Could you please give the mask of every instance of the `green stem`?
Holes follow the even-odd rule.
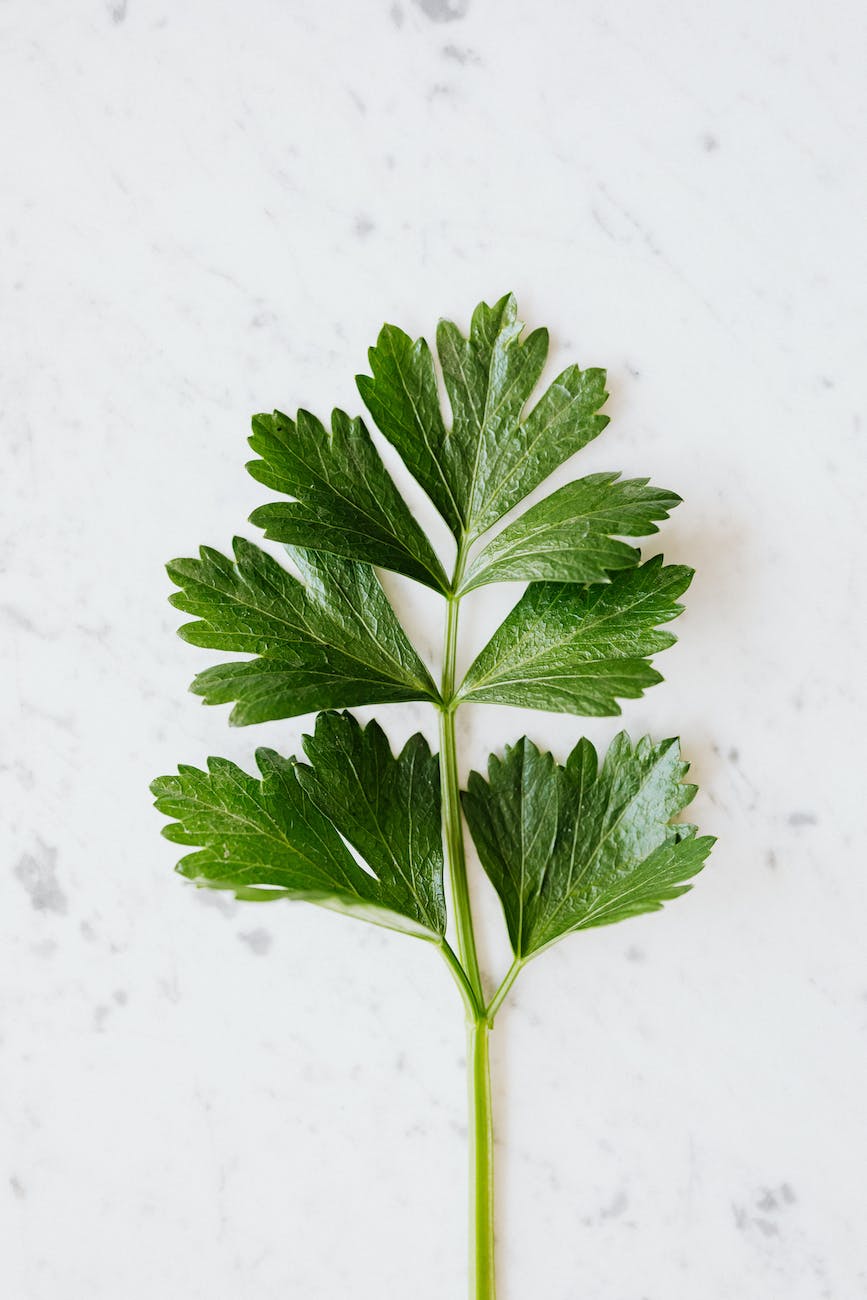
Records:
[[[470,1215],[470,1271],[469,1300],[495,1300],[494,1218],[493,1135],[489,1051],[490,1027],[486,1019],[469,1021],[467,1046],[469,1098],[469,1133],[471,1184]]]
[[[454,690],[458,619],[460,598],[450,594],[448,601],[441,685],[442,704],[439,714],[441,779],[444,839],[450,878],[452,904],[456,927],[458,955],[479,1006],[484,1008],[484,996],[477,955],[467,879],[456,752]],[[465,561],[465,552],[460,547],[452,587],[458,586]]]
[[[463,967],[454,951],[445,939],[440,943],[440,950],[452,973],[465,1005],[468,1020],[480,1019],[484,1017],[484,1008],[480,1005],[472,988]]]
[[[486,1017],[489,1027],[493,1027],[496,1015],[506,998],[512,986],[523,967],[524,963],[522,959],[516,957],[487,1008]]]
[[[447,598],[447,613],[441,683],[441,696],[446,707],[451,704],[454,693],[454,686],[459,608],[461,598],[450,594]]]
[[[445,709],[440,712],[440,743],[443,822],[446,853],[449,870],[453,913],[455,919],[458,955],[479,1007],[484,1007],[484,997],[476,949],[467,878],[457,768],[454,720],[453,711]]]
[[[460,585],[466,559],[466,546],[462,542],[458,550],[451,592],[448,596],[439,711],[440,765],[444,840],[450,880],[451,899],[457,938],[457,956],[445,941],[441,948],[461,991],[467,1012],[467,1064],[469,1107],[470,1210],[470,1279],[469,1300],[495,1300],[494,1259],[494,1232],[493,1141],[489,1049],[490,1027],[477,955],[466,868],[455,736],[455,675],[460,597],[454,594]]]

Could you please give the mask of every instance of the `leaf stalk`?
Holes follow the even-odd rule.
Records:
[[[516,962],[494,996],[491,1006],[487,1007],[478,961],[467,877],[456,747],[455,716],[460,701],[455,685],[460,597],[458,593],[466,564],[467,543],[463,540],[458,547],[451,592],[446,598],[447,604],[439,710],[440,764],[444,838],[457,940],[457,953],[445,942],[441,948],[461,991],[467,1013],[467,1061],[470,1194],[469,1198],[470,1300],[495,1300],[493,1138],[493,1125],[489,1049],[489,1035],[493,1020],[491,1009],[497,1012],[519,970]]]
[[[454,978],[465,1005],[468,1022],[483,1019],[485,1015],[484,1009],[480,1004],[457,955],[447,941],[443,940],[440,946],[440,950]]]
[[[470,1207],[470,1300],[495,1300],[494,1215],[493,1135],[489,1048],[490,1025],[485,1018],[468,1023],[467,1044],[471,1186]]]
[[[441,683],[442,704],[439,708],[439,718],[443,827],[457,937],[457,949],[460,961],[479,1007],[484,1008],[485,1000],[477,955],[467,877],[456,750],[454,691],[460,597],[448,595]],[[458,548],[452,586],[457,588],[462,575],[466,557],[465,545],[461,544]]]
[[[486,1011],[486,1019],[489,1027],[493,1028],[495,1018],[525,963],[523,959],[516,958],[513,962],[506,975],[488,1005]]]

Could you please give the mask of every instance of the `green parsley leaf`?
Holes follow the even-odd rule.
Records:
[[[427,939],[440,940],[444,927],[444,913],[396,879],[372,875],[356,862],[333,825],[304,790],[297,765],[267,748],[255,752],[262,780],[252,777],[226,758],[209,758],[207,772],[181,765],[177,776],[158,777],[151,785],[158,811],[178,820],[165,827],[162,833],[175,843],[202,847],[179,861],[176,871],[200,885],[233,891],[239,899],[269,901],[281,898],[304,900]],[[436,898],[436,869],[442,894],[442,862],[431,859],[428,865],[433,877],[427,883],[431,901]]]
[[[445,593],[449,584],[435,553],[389,475],[361,419],[352,419],[341,410],[333,411],[331,432],[311,413],[300,409],[295,421],[279,412],[254,416],[250,447],[261,457],[246,466],[255,479],[296,500],[265,505],[254,511],[250,521],[263,528],[269,539],[365,561],[401,573]]]
[[[686,882],[700,870],[715,840],[696,836],[694,827],[670,822],[694,798],[696,787],[682,782],[689,765],[681,761],[676,738],[655,744],[645,737],[634,746],[623,732],[612,743],[600,770],[594,746],[583,738],[562,767],[525,738],[489,763],[487,783],[478,773],[471,773],[462,804],[483,866],[502,901],[513,949],[519,960],[530,957],[568,933],[654,911],[691,888]]]
[[[604,370],[567,367],[523,419],[523,411],[542,372],[548,349],[547,330],[535,330],[522,342],[515,299],[510,293],[490,307],[483,303],[474,310],[468,339],[450,322],[441,321],[437,333],[437,350],[452,411],[452,427],[447,430],[441,412],[432,355],[423,338],[414,343],[400,328],[386,324],[369,356],[372,376],[357,376],[359,391],[378,427],[398,450],[407,466],[430,497],[459,541],[475,540],[567,458],[595,437],[609,421],[597,412],[606,399]]]
[[[431,499],[455,536],[460,536],[463,525],[459,495],[460,456],[443,423],[432,357],[427,342],[422,338],[414,342],[398,327],[386,324],[379,333],[376,347],[369,349],[368,356],[373,376],[356,376],[358,389],[377,426],[398,451],[407,467]]]
[[[676,640],[672,634],[656,630],[658,625],[673,620],[683,609],[675,600],[689,585],[694,571],[684,566],[664,566],[660,556],[643,565],[615,574],[609,583],[586,586],[567,583],[532,583],[470,667],[456,697],[461,701],[493,702],[591,716],[620,714],[617,698],[636,698],[661,678],[645,657],[667,648]]]
[[[396,759],[383,732],[375,721],[362,728],[350,714],[322,713],[317,716],[314,735],[304,738],[304,750],[312,766],[299,765],[297,779],[338,831],[358,851],[393,898],[404,899],[400,911],[412,913],[433,932],[445,934],[446,915],[443,885],[443,857],[439,763],[421,734],[413,735]]]
[[[491,582],[540,580],[588,583],[606,582],[610,572],[638,564],[641,552],[611,535],[644,536],[658,531],[654,520],[662,520],[682,500],[674,493],[648,486],[648,479],[620,480],[618,473],[599,473],[572,482],[534,506],[495,536],[473,561],[460,588],[459,595]]]
[[[252,660],[217,665],[196,676],[191,688],[210,705],[236,701],[230,720],[235,726],[290,717],[320,709],[371,703],[438,699],[436,688],[402,629],[372,568],[334,555],[287,548],[304,579],[300,582],[265,552],[243,538],[234,539],[235,562],[209,547],[201,548],[200,559],[178,559],[167,566],[169,575],[181,590],[170,598],[173,605],[201,620],[181,627],[179,635],[196,646],[254,655]]]

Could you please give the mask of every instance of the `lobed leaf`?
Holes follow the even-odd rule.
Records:
[[[514,296],[509,293],[491,307],[481,302],[473,313],[469,336],[465,338],[453,323],[442,321],[437,330],[437,351],[452,411],[451,427],[447,429],[441,413],[432,354],[423,338],[414,342],[398,327],[385,325],[369,355],[372,374],[356,378],[361,396],[380,430],[398,450],[405,463],[432,500],[459,541],[473,541],[560,465],[601,431],[609,420],[597,412],[606,399],[604,370],[570,367],[563,371],[525,417],[524,410],[541,375],[549,348],[547,330],[535,330],[523,341]]]
[[[614,574],[609,583],[585,586],[569,583],[532,583],[470,667],[456,697],[461,701],[492,702],[591,716],[620,714],[617,698],[636,698],[662,678],[646,657],[672,645],[675,636],[656,628],[678,616],[683,607],[675,601],[688,587],[694,571],[683,566],[664,566],[660,556],[643,565]]]
[[[459,595],[486,584],[503,581],[552,581],[578,583],[606,582],[611,572],[636,565],[641,557],[639,550],[615,538],[619,535],[636,537],[658,532],[655,521],[665,519],[681,499],[674,493],[648,486],[648,479],[621,480],[618,473],[599,473],[574,481],[537,504],[496,535],[473,560],[460,587]]]
[[[409,848],[399,841],[400,818],[392,818],[388,831],[397,835],[387,846],[396,869],[372,875],[355,860],[334,825],[305,789],[298,765],[268,749],[259,749],[255,755],[262,779],[251,776],[227,759],[209,758],[207,772],[181,765],[178,775],[158,778],[151,785],[158,811],[176,819],[162,831],[172,842],[201,847],[178,862],[177,871],[202,886],[231,890],[241,899],[264,901],[286,898],[304,900],[438,942],[445,930],[445,912],[442,903],[442,857],[432,853],[423,863],[416,855],[410,870]],[[419,753],[421,764],[437,761]]]
[[[414,342],[398,327],[386,324],[381,330],[375,347],[367,352],[373,376],[356,376],[358,390],[378,428],[398,451],[407,467],[431,499],[455,536],[459,536],[463,526],[462,507],[459,499],[460,451],[448,434],[442,418],[433,361],[427,342],[423,338]]]
[[[179,635],[196,646],[252,654],[252,660],[217,665],[199,674],[190,688],[209,704],[236,702],[230,720],[235,726],[294,716],[320,709],[372,703],[438,699],[436,688],[400,625],[372,568],[331,554],[288,548],[304,579],[300,582],[265,552],[242,538],[234,539],[235,562],[211,548],[201,547],[200,558],[176,560],[167,566],[170,577],[181,590],[170,598],[173,605],[199,620],[181,627]]]
[[[416,914],[433,930],[445,934],[446,916],[443,886],[443,856],[439,762],[420,733],[412,736],[396,759],[383,732],[375,721],[362,728],[350,714],[322,713],[317,716],[314,735],[304,738],[304,750],[312,766],[298,765],[298,779],[311,798],[346,840],[358,851],[384,885],[396,895],[412,900]]]
[[[407,575],[443,593],[448,590],[448,582],[434,551],[390,477],[361,419],[352,419],[339,409],[333,412],[330,432],[315,416],[301,409],[295,421],[279,412],[254,416],[250,447],[261,457],[246,466],[255,479],[296,500],[265,505],[254,511],[250,521],[263,528],[269,539],[370,563]]]
[[[681,761],[676,738],[655,744],[646,736],[634,746],[623,732],[612,743],[600,770],[594,746],[583,738],[562,767],[525,738],[489,762],[488,781],[472,772],[462,804],[482,865],[501,899],[515,956],[525,960],[570,932],[610,923],[657,909],[690,889],[687,883],[701,868],[715,840],[696,836],[695,828],[671,821],[694,798],[696,787],[682,782],[689,765]]]

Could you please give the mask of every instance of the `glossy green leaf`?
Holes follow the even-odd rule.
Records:
[[[465,338],[453,323],[442,321],[437,330],[437,349],[451,408],[451,425],[447,428],[441,412],[432,355],[424,339],[413,342],[400,328],[386,324],[369,356],[372,376],[358,376],[359,391],[378,427],[393,444],[459,540],[473,541],[604,427],[608,418],[597,413],[606,399],[604,370],[567,367],[526,415],[525,411],[544,366],[548,348],[547,330],[538,329],[522,340],[515,299],[508,294],[491,307],[483,303],[474,310],[469,336]]]
[[[260,458],[246,466],[255,479],[296,500],[267,504],[254,511],[250,521],[264,529],[269,539],[374,564],[406,575],[442,592],[449,586],[433,549],[392,481],[361,419],[352,419],[339,409],[333,412],[330,432],[314,415],[300,409],[295,421],[279,412],[254,416],[250,445]]]
[[[358,389],[378,428],[397,449],[407,467],[427,493],[454,534],[458,536],[462,529],[462,507],[459,494],[462,479],[461,452],[447,432],[441,413],[433,360],[427,342],[422,338],[414,342],[398,327],[386,324],[381,330],[375,347],[367,352],[373,376],[357,376]]]
[[[428,895],[414,891],[396,874],[373,875],[358,864],[332,823],[303,788],[297,765],[266,748],[255,753],[262,779],[251,776],[227,759],[209,758],[207,772],[181,765],[178,775],[158,778],[151,786],[158,810],[175,820],[162,831],[171,841],[200,848],[179,861],[177,871],[200,885],[233,891],[239,899],[269,901],[281,898],[304,900],[425,938],[439,940],[444,928],[444,912],[435,906],[437,862],[432,859],[428,865],[433,877],[426,884]],[[442,894],[442,861],[439,863],[439,889]]]
[[[674,493],[649,486],[647,479],[620,480],[618,473],[599,473],[574,481],[537,504],[496,535],[474,559],[461,585],[461,594],[488,583],[504,581],[557,581],[591,583],[605,582],[611,572],[636,565],[641,557],[638,549],[616,539],[620,536],[638,537],[658,532],[655,521],[665,519],[681,499]]]
[[[438,759],[420,734],[413,735],[396,758],[381,728],[375,721],[362,728],[350,714],[322,713],[317,717],[314,736],[304,737],[304,750],[312,766],[299,765],[297,779],[338,831],[357,851],[395,898],[406,898],[401,910],[406,912],[411,902],[413,913],[433,931],[445,934],[446,916],[443,886],[443,853]]]
[[[472,772],[462,803],[483,866],[502,901],[513,949],[518,959],[526,959],[570,932],[610,923],[655,910],[691,888],[686,882],[700,870],[714,842],[712,837],[696,837],[695,828],[670,821],[694,798],[696,787],[682,782],[689,765],[681,761],[677,739],[655,744],[645,737],[634,746],[623,732],[613,742],[600,769],[593,744],[582,739],[562,767],[525,738],[489,762],[488,781]]]
[[[645,564],[614,575],[609,583],[589,585],[544,582],[531,584],[469,669],[457,695],[460,701],[494,702],[590,716],[619,714],[618,698],[635,698],[661,679],[646,657],[671,646],[675,637],[657,628],[678,616],[682,609],[675,599],[687,589],[694,571],[683,566],[663,566],[661,556]]]
[[[230,721],[239,726],[323,709],[363,704],[439,698],[433,682],[406,637],[371,567],[333,555],[287,548],[302,574],[301,582],[266,553],[241,537],[234,540],[235,562],[210,548],[202,547],[199,559],[178,559],[167,566],[169,575],[182,590],[170,597],[173,605],[200,620],[181,627],[180,636],[196,646],[255,655],[250,661],[219,664],[196,676],[191,689],[211,704],[236,702]]]

